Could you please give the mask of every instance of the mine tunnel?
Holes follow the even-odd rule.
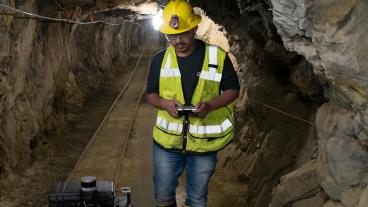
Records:
[[[216,169],[210,180],[208,190],[208,207],[368,207],[368,15],[368,0],[315,1],[299,0],[188,0],[196,15],[202,16],[194,38],[222,48],[230,59],[239,81],[240,89],[239,96],[234,103],[234,118],[233,141],[217,153]],[[154,25],[162,19],[162,11],[170,2],[166,0],[26,0],[0,0],[0,207],[47,207],[56,197],[50,197],[50,188],[56,183],[68,181],[78,182],[82,176],[95,176],[97,180],[114,181],[116,194],[124,187],[129,187],[131,203],[137,207],[155,206],[153,180],[152,145],[152,130],[156,122],[156,109],[148,103],[145,92],[151,61],[156,54],[169,46],[170,42]],[[180,180],[175,199],[179,207],[184,204],[186,197],[186,181],[184,173]]]

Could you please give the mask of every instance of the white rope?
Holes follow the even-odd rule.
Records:
[[[95,21],[83,22],[71,20],[66,19],[58,18],[47,17],[35,14],[21,10],[11,7],[2,3],[0,3],[0,7],[2,7],[16,12],[24,14],[41,19],[53,21],[69,23],[84,25],[100,23],[112,26],[117,26],[122,24],[124,23],[108,23],[101,21]]]

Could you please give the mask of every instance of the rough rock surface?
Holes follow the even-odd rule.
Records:
[[[321,191],[319,186],[317,174],[317,167],[316,160],[312,160],[296,170],[280,178],[280,184],[273,189],[272,196],[273,198],[269,206],[270,207],[291,206],[301,206],[307,204],[302,204],[303,202],[315,207],[323,205],[324,201],[320,196],[315,196]],[[316,199],[310,199],[315,198]]]
[[[357,207],[363,207],[368,206],[368,188],[367,186],[361,196],[359,203]]]
[[[293,207],[323,207],[323,206],[325,202],[326,197],[324,193],[322,192],[321,192],[316,195],[312,197],[299,200],[295,202],[292,206]]]
[[[313,67],[301,56],[286,50],[272,22],[272,14],[269,1],[207,1],[192,1],[197,5],[212,19],[218,24],[222,25],[230,45],[230,51],[235,57],[238,64],[237,70],[241,85],[241,94],[236,104],[237,129],[234,143],[221,152],[218,167],[218,174],[227,182],[243,185],[247,192],[244,196],[247,201],[247,206],[267,206],[271,199],[272,188],[278,183],[280,177],[295,169],[295,165],[302,165],[315,157],[315,147],[316,143],[313,125],[314,114],[318,105],[323,102],[322,88],[317,77],[313,73]],[[307,150],[302,150],[305,145],[309,145]]]
[[[340,202],[345,206],[356,206],[360,199],[362,191],[367,184],[368,164],[368,152],[367,148],[368,130],[368,124],[367,120],[368,114],[368,58],[367,38],[368,27],[366,23],[368,2],[363,0],[321,1],[287,0],[288,1],[272,0],[274,21],[286,47],[306,57],[308,61],[312,63],[315,73],[322,77],[326,77],[329,85],[325,90],[325,96],[329,99],[329,103],[322,106],[318,111],[316,119],[316,125],[318,137],[318,144],[319,156],[318,160],[320,183],[323,188],[330,197]]]
[[[242,88],[240,100],[237,105],[239,129],[236,142],[223,153],[220,162],[224,168],[224,173],[230,179],[249,184],[248,206],[266,206],[270,198],[269,187],[278,183],[277,178],[314,157],[317,149],[318,151],[318,174],[320,185],[328,196],[334,200],[325,204],[329,206],[356,206],[367,183],[368,107],[368,59],[367,37],[368,27],[366,23],[368,2],[363,0],[321,1],[292,0],[250,1],[245,0],[231,1],[218,1],[212,3],[205,1],[194,1],[213,19],[226,29],[230,41],[231,51],[237,58]],[[281,145],[276,142],[295,128],[295,122],[287,127],[280,126],[273,118],[281,119],[263,108],[259,102],[285,110],[281,103],[290,103],[294,106],[300,102],[290,99],[283,99],[282,86],[276,82],[284,80],[281,74],[287,75],[289,83],[296,87],[299,96],[308,98],[318,105],[328,100],[318,111],[314,130],[310,130],[311,135],[316,131],[318,135],[318,148],[314,146],[313,138],[309,139],[308,132],[300,129],[292,135],[303,134],[306,141],[293,145],[291,139],[286,142],[292,146],[305,146],[300,155],[295,154],[300,150],[290,151],[285,144]],[[280,148],[290,157],[300,156],[296,159],[285,159],[274,150]],[[229,168],[239,172],[236,178],[233,173],[226,173]],[[284,45],[288,51],[294,51],[305,58],[283,50]],[[291,114],[298,114],[290,107],[286,107]],[[268,120],[272,120],[273,126],[267,126]],[[321,99],[321,84],[323,88],[323,96]],[[261,166],[269,171],[260,170]],[[281,157],[273,161],[272,157]],[[308,112],[313,117],[313,110]]]
[[[368,49],[365,45],[368,44],[368,38],[366,34],[368,31],[368,27],[365,23],[366,19],[366,11],[368,8],[368,3],[363,0],[352,0],[330,1],[316,0],[318,1],[292,0],[272,0],[274,20],[276,26],[284,41],[286,47],[291,50],[296,51],[304,56],[318,68],[322,70],[329,79],[345,85],[367,89],[368,75],[368,71],[367,67],[368,61],[366,57]]]
[[[345,207],[345,206],[338,202],[333,201],[329,201],[327,202],[322,206],[325,207]]]
[[[141,32],[139,28],[129,22],[115,27],[98,24],[86,26],[73,25],[50,22],[39,22],[34,20],[22,19],[11,16],[0,16],[0,97],[0,174],[5,175],[11,170],[21,170],[27,167],[33,156],[37,156],[37,150],[43,144],[47,143],[47,134],[64,125],[65,114],[83,102],[83,98],[89,91],[100,87],[106,84],[116,70],[122,70],[129,56],[129,52],[137,43]],[[46,14],[55,9],[55,4],[40,4],[41,1],[32,0],[33,1],[3,1],[1,2],[30,12]],[[54,12],[53,15],[64,16],[63,12]]]
[[[224,28],[214,23],[211,19],[206,16],[204,11],[198,8],[195,8],[195,13],[201,15],[202,19],[202,20],[198,26],[198,29],[196,33],[197,37],[208,43],[217,45],[224,49],[225,51],[229,51],[229,45],[228,40],[225,36],[224,31],[225,33]]]
[[[319,174],[321,182],[321,185],[331,198],[338,199],[347,206],[356,206],[360,198],[361,190],[367,183],[365,178],[368,174],[367,168],[368,164],[368,152],[361,143],[359,139],[354,134],[359,128],[359,122],[355,121],[356,113],[332,104],[324,104],[318,111],[316,121],[317,126],[319,126],[318,132],[319,142]]]

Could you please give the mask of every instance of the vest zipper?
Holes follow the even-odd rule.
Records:
[[[189,115],[185,115],[185,117],[183,123],[183,130],[182,145],[182,153],[184,154],[186,153],[187,137],[189,126]]]

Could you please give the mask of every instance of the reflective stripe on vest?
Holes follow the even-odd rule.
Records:
[[[180,77],[181,75],[179,69],[180,68],[176,68],[172,69],[170,68],[171,64],[171,57],[169,53],[167,59],[167,60],[165,64],[165,67],[163,68],[161,68],[161,72],[160,76],[163,77]]]
[[[222,73],[217,73],[217,68],[213,68],[213,66],[217,65],[217,58],[218,54],[217,53],[218,49],[216,46],[212,45],[210,45],[209,48],[209,61],[208,59],[209,65],[209,71],[201,71],[200,78],[201,79],[214,81],[219,82],[221,81]]]
[[[233,125],[229,119],[225,119],[220,125],[194,125],[190,124],[189,128],[189,132],[193,134],[215,134],[225,132]],[[176,133],[181,134],[182,132],[183,126],[184,125],[173,122],[171,122],[165,119],[158,116],[157,115],[156,125],[163,129],[171,131],[173,131]]]
[[[210,67],[216,65],[217,65],[217,47],[212,45],[210,46],[209,47],[209,71],[201,71],[200,75],[200,79],[210,80],[213,81],[220,82],[221,80],[222,75],[221,73],[217,73],[216,68]],[[179,68],[170,68],[171,64],[171,57],[169,53],[164,68],[161,68],[161,72],[160,76],[165,77],[179,77],[181,76]]]
[[[158,116],[157,115],[156,125],[163,129],[173,131],[180,133],[182,132],[183,126],[184,125],[173,122],[170,122],[167,120]]]
[[[219,82],[221,81],[222,74],[216,73],[216,70],[210,70],[212,69],[211,67],[209,72],[205,71],[202,71],[200,75],[201,80],[202,79],[214,81]]]

